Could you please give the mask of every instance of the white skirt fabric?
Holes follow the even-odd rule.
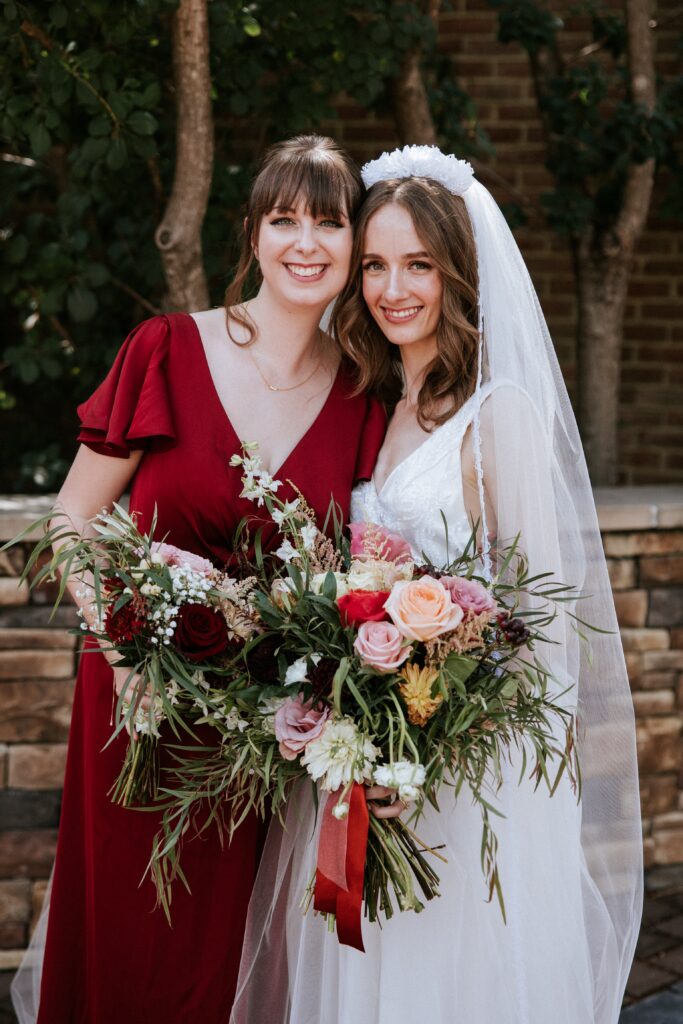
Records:
[[[514,802],[514,813],[492,822],[500,843],[499,863],[507,917],[506,925],[496,902],[488,903],[480,862],[481,824],[480,811],[462,791],[456,801],[452,789],[444,788],[439,814],[430,807],[414,828],[427,846],[438,847],[449,863],[434,861],[441,880],[440,897],[426,904],[422,913],[398,912],[381,926],[363,921],[364,953],[340,945],[320,915],[302,912],[300,902],[315,872],[318,824],[310,787],[305,785],[291,802],[284,829],[275,823],[271,829],[253,897],[232,1024],[413,1024],[417,1021],[462,1024],[616,1024],[623,987],[618,979],[621,958],[608,912],[586,868],[579,839],[581,810],[569,785],[562,783],[553,798],[527,781],[518,787],[515,769],[507,765],[506,780],[497,798],[501,811]]]

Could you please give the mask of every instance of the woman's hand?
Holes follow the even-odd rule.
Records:
[[[397,817],[407,808],[407,804],[403,801],[397,798],[397,790],[392,788],[383,786],[366,786],[366,797],[368,801],[368,806],[372,814],[379,819],[385,819]],[[389,799],[389,803],[383,802]]]
[[[148,690],[140,693],[141,679],[140,674],[130,675],[130,669],[123,667],[113,667],[113,681],[114,689],[117,699],[122,695],[128,704],[135,704],[135,709],[149,710],[151,699]],[[131,729],[131,719],[126,722],[125,728],[133,740],[137,740],[137,731]]]

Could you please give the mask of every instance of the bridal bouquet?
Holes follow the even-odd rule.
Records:
[[[108,650],[116,654],[116,664],[129,670],[116,710],[113,738],[126,728],[131,736],[122,770],[111,791],[112,799],[127,807],[156,801],[160,776],[159,747],[162,725],[167,724],[166,741],[196,738],[194,727],[206,724],[219,731],[220,737],[244,727],[230,696],[231,687],[239,686],[245,673],[234,663],[242,645],[260,629],[253,598],[258,581],[255,577],[238,580],[216,569],[210,561],[175,546],[153,540],[156,519],[147,534],[139,531],[134,514],[115,504],[111,513],[103,512],[92,521],[92,537],[83,537],[62,521],[48,530],[33,551],[23,574],[26,578],[43,553],[54,547],[55,553],[33,578],[31,587],[61,571],[61,585],[56,604],[61,602],[69,575],[80,580],[81,632],[95,642],[84,651]]]
[[[444,855],[426,847],[402,818],[378,819],[368,814],[365,785],[390,786],[405,803],[415,805],[411,821],[418,821],[426,800],[436,808],[449,794],[478,802],[482,820],[481,861],[490,900],[496,895],[504,915],[491,796],[502,781],[501,764],[513,746],[530,755],[532,774],[553,792],[565,770],[578,788],[573,716],[548,686],[550,673],[535,652],[563,600],[571,600],[571,591],[545,576],[531,578],[517,543],[500,553],[496,576],[490,583],[481,577],[474,543],[449,565],[416,564],[405,540],[373,523],[351,523],[349,542],[335,522],[335,541],[320,530],[302,495],[286,503],[275,497],[279,483],[262,470],[258,454],[247,445],[231,462],[243,471],[243,495],[264,506],[281,531],[282,541],[272,561],[259,557],[260,588],[250,591],[259,626],[239,652],[248,681],[230,692],[241,725],[214,750],[188,759],[179,750],[171,784],[165,786],[165,820],[151,860],[162,899],[179,865],[180,842],[201,805],[213,808],[209,817],[226,818],[233,830],[250,810],[281,815],[295,782],[307,779],[323,802],[316,874],[301,902],[335,918],[340,941],[362,948],[360,917],[362,903],[371,922],[398,909],[420,911],[438,892],[439,878],[433,862]]]

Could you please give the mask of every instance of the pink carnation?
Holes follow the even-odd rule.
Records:
[[[305,748],[309,742],[320,735],[330,712],[328,707],[321,710],[314,709],[312,700],[304,702],[301,693],[295,698],[289,699],[279,707],[275,715],[274,720],[275,735],[279,743],[279,749],[282,756],[287,760],[294,760]]]
[[[477,581],[458,577],[441,577],[440,582],[449,593],[453,602],[461,607],[465,613],[475,616],[494,609],[496,605],[495,601],[490,592],[481,584]]]
[[[396,671],[409,655],[411,651],[411,645],[403,646],[404,638],[396,626],[389,622],[366,621],[359,626],[357,638],[354,643],[354,648],[363,662],[382,673],[390,673]]]
[[[196,572],[208,575],[214,571],[214,566],[210,561],[200,556],[177,547],[173,545],[159,542],[154,542],[151,546],[151,551],[159,555],[167,566],[181,566]]]
[[[375,559],[381,559],[401,564],[411,560],[412,556],[410,546],[401,536],[373,523],[359,522],[349,524],[351,536],[351,557],[369,557]]]

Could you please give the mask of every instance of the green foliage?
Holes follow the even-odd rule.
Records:
[[[579,236],[590,225],[598,235],[609,230],[618,213],[629,166],[655,157],[659,167],[668,169],[669,190],[665,202],[668,215],[683,213],[680,197],[683,167],[676,142],[683,128],[683,77],[659,83],[657,105],[652,115],[634,102],[630,94],[626,62],[626,27],[622,16],[603,9],[599,3],[588,0],[572,7],[569,14],[587,16],[590,29],[585,52],[567,57],[561,36],[565,24],[544,3],[533,0],[491,0],[491,4],[498,12],[498,37],[501,42],[519,44],[527,51],[536,83],[540,111],[546,127],[547,151],[546,165],[556,181],[555,189],[541,197],[550,225],[563,236]]]
[[[55,488],[73,451],[76,406],[102,378],[124,336],[136,322],[163,307],[165,284],[153,236],[164,209],[173,177],[175,117],[169,26],[178,0],[108,3],[104,0],[76,0],[72,3],[5,2],[0,6],[0,239],[0,307],[5,328],[0,363],[0,423],[16,444],[5,446],[0,463],[0,488],[45,489]],[[348,95],[368,109],[387,112],[387,84],[407,50],[420,39],[427,59],[435,42],[433,27],[416,0],[366,0],[361,4],[322,4],[307,0],[258,0],[248,5],[236,0],[213,0],[209,5],[216,154],[213,187],[202,240],[213,303],[220,302],[236,255],[234,242],[250,177],[265,145],[294,133],[327,127],[339,96]],[[450,81],[453,70],[441,63],[432,81],[441,129],[450,143],[472,147],[477,134],[473,109]]]

